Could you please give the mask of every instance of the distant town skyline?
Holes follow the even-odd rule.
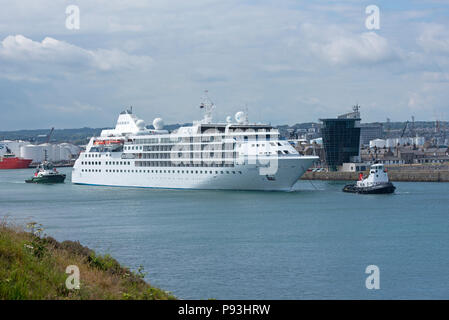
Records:
[[[360,104],[363,122],[405,121],[414,116],[416,121],[449,120],[449,0],[410,1],[309,1],[269,0],[256,2],[231,0],[163,1],[92,1],[82,0],[57,2],[46,0],[5,2],[0,13],[0,105],[3,120],[0,131],[49,128],[113,127],[120,111],[132,105],[136,114],[150,125],[154,118],[161,117],[167,123],[186,123],[203,117],[199,105],[205,88],[217,106],[214,119],[221,121],[247,106],[250,121],[271,123],[276,125],[317,122],[319,118],[334,117],[350,111],[354,104]],[[378,27],[368,28],[374,12],[367,9],[373,5],[379,9]],[[73,4],[79,11],[79,27],[70,28]]]

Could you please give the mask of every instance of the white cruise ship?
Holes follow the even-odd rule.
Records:
[[[162,119],[156,118],[153,122],[154,129],[147,129],[145,122],[134,115],[131,110],[125,110],[119,115],[115,129],[102,131],[101,136],[91,138],[86,148],[75,162],[72,174],[72,182],[78,184],[159,188],[196,189],[264,190],[269,191],[290,191],[292,187],[318,157],[301,155],[285,140],[279,139],[279,131],[269,125],[249,124],[245,112],[237,112],[234,122],[229,116],[224,123],[213,123],[211,114],[214,104],[205,101],[200,107],[205,110],[204,120],[194,122],[192,126],[181,127],[171,132],[164,130]]]

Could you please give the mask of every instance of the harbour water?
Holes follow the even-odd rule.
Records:
[[[44,225],[45,232],[59,240],[77,240],[100,253],[109,253],[123,264],[135,269],[141,264],[147,273],[147,278],[152,284],[172,292],[181,299],[391,299],[449,299],[449,183],[396,183],[396,193],[391,195],[369,195],[347,194],[340,191],[345,182],[319,181],[299,181],[292,192],[194,191],[102,187],[71,185],[70,180],[70,168],[62,168],[61,172],[69,174],[64,185],[43,185],[25,184],[24,180],[32,175],[32,170],[0,170],[0,216],[9,216],[9,220],[20,222],[36,221]],[[368,290],[365,286],[367,265],[377,265],[380,270],[380,290]]]

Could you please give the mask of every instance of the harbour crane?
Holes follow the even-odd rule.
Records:
[[[39,135],[36,137],[41,138],[45,138],[45,143],[49,143],[50,141],[50,139],[54,131],[54,127],[53,126],[48,134],[45,134]]]
[[[409,123],[409,121],[406,121],[406,122],[401,135],[401,137],[402,139],[404,135],[406,130]]]
[[[48,135],[47,136],[46,144],[47,143],[51,142],[50,141],[50,139],[54,131],[54,127],[52,127]]]

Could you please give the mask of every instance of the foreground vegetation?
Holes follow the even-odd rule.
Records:
[[[124,267],[109,255],[99,255],[87,247],[82,246],[79,242],[67,241],[59,242],[50,237],[42,235],[42,229],[34,223],[29,224],[26,229],[9,224],[4,220],[0,220],[0,299],[141,299],[158,300],[175,299],[170,293],[154,287],[143,280],[144,274],[140,268],[136,273]],[[65,273],[68,265],[76,265],[80,272],[80,289],[67,289],[66,280],[70,275]]]

